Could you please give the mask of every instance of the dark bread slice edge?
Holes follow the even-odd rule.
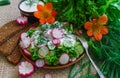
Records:
[[[13,21],[12,21],[6,24],[1,27],[0,28],[0,45],[1,45],[6,42],[9,38],[13,37],[14,35],[22,30],[28,26],[29,25],[25,25],[21,26],[17,24],[15,20]],[[10,28],[10,26],[11,26],[11,27]],[[10,31],[10,32],[9,33],[9,31]]]
[[[28,26],[22,30],[14,35],[14,36],[11,37],[13,38],[8,39],[4,44],[0,45],[0,54],[5,55],[3,56],[7,56],[10,55],[13,51],[15,47],[16,47],[19,40],[19,37],[21,33],[27,31],[29,28],[29,26]]]
[[[17,45],[11,55],[10,55],[6,57],[9,62],[15,65],[18,64],[22,56],[20,52],[19,46]]]

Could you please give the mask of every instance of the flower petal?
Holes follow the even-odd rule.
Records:
[[[85,30],[86,29],[88,29],[92,28],[93,23],[91,22],[86,22],[84,25]]]
[[[38,4],[37,7],[38,11],[43,11],[44,9],[44,7],[42,5]]]
[[[95,33],[94,36],[95,40],[100,41],[102,38],[102,34],[100,33]]]
[[[55,18],[53,17],[49,17],[51,18],[47,19],[48,24],[49,23],[53,23],[55,20]]]
[[[54,9],[52,12],[52,16],[54,16],[55,17],[57,13]]]
[[[45,4],[45,8],[49,10],[52,10],[52,3],[48,2],[50,3]]]
[[[103,16],[99,17],[98,22],[100,22],[102,24],[106,24],[108,20],[107,15],[103,14],[105,15],[101,15]]]
[[[91,30],[88,30],[87,33],[88,36],[92,36],[93,34]]]
[[[42,18],[42,13],[40,11],[36,11],[35,13],[34,11],[34,16],[39,19]]]
[[[38,21],[42,24],[45,24],[46,23],[46,19],[41,19]]]
[[[92,22],[92,23],[96,23],[97,21],[97,19],[93,19]]]
[[[107,34],[108,32],[108,31],[107,27],[103,26],[101,29],[101,34]]]

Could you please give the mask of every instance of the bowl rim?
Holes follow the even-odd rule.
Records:
[[[44,69],[61,69],[66,68],[76,63],[82,59],[84,57],[85,53],[84,51],[77,59],[76,61],[70,62],[67,64],[63,65],[51,66],[45,64],[45,66],[41,68]],[[35,66],[35,65],[34,61],[31,60],[23,54],[22,49],[19,45],[19,47],[20,51],[22,55],[25,59],[26,60]]]
[[[20,9],[20,4],[25,1],[27,0],[23,0],[18,3],[18,8],[20,11],[20,12],[32,14],[36,11],[33,12],[30,12],[24,11]]]
[[[70,63],[64,65],[52,66],[46,65],[43,67],[39,69],[61,69],[66,68],[76,63],[81,60],[84,56],[85,54],[85,49],[82,54],[79,54],[81,55],[77,58],[78,59],[72,62],[68,62]],[[29,62],[35,66],[34,61],[33,61],[27,57],[23,54],[22,49],[19,44],[19,50],[24,58]],[[38,22],[35,23],[31,25],[34,26],[35,25],[36,26],[40,23]],[[20,41],[20,40],[19,39],[19,41]],[[83,47],[83,49],[84,49],[84,48]]]

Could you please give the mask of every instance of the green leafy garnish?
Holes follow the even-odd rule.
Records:
[[[39,51],[35,48],[32,48],[30,47],[29,51],[32,55],[32,60],[36,60],[39,59],[38,52]]]
[[[75,76],[81,72],[90,62],[91,61],[86,61],[81,65],[80,66],[76,71],[75,68],[77,67],[78,63],[77,63],[73,65],[69,74],[69,78],[75,78]]]
[[[71,59],[76,58],[74,57],[79,57],[83,52],[84,51],[82,46],[81,46],[80,42],[75,42],[77,43],[73,46],[68,47],[63,45],[58,46],[58,48],[54,51],[56,51],[56,55],[60,56],[63,52],[68,53]]]
[[[32,29],[27,31],[27,35],[31,37],[32,35],[36,30]]]
[[[50,65],[58,65],[59,63],[59,59],[55,56],[53,52],[51,51],[48,55],[43,58],[45,59],[47,64]]]
[[[81,44],[79,43],[81,42],[77,42],[75,45],[75,51],[77,55],[78,58],[79,56],[80,55],[84,52],[84,50]]]
[[[40,46],[38,45],[43,45],[47,44],[47,40],[44,36],[43,34],[40,34],[38,38],[38,39],[37,45]]]
[[[37,3],[38,4],[40,0],[23,0],[21,1],[26,1],[26,5],[31,6],[29,7],[33,6],[34,3]]]

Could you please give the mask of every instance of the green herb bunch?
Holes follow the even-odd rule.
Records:
[[[108,78],[120,78],[120,1],[118,0],[44,0],[44,2],[52,2],[58,14],[57,15],[57,20],[64,21],[68,22],[72,24],[75,30],[77,29],[81,29],[85,31],[84,36],[87,40],[89,45],[89,51],[92,57],[96,62],[97,63],[99,63],[99,66],[104,75]],[[89,37],[86,34],[86,30],[84,30],[84,23],[88,21],[90,21],[94,18],[98,18],[100,16],[104,14],[106,14],[108,18],[108,22],[107,25],[109,32],[109,34],[105,35],[101,41],[94,41]],[[97,75],[96,77],[98,77]]]

